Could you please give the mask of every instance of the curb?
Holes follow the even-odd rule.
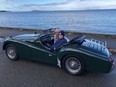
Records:
[[[104,34],[90,33],[81,32],[77,32],[65,31],[66,34],[71,35],[83,35],[83,34],[89,37],[91,36],[96,37],[100,37],[105,38],[103,37],[108,38],[116,39],[116,35]],[[0,31],[1,29],[4,30],[11,30],[22,31],[26,31],[39,32],[43,32],[45,33],[49,30],[44,29],[46,30],[40,29],[35,29],[23,28],[19,28],[5,27],[0,27]],[[51,28],[51,30],[55,29],[53,28]],[[54,31],[50,31],[52,32]]]

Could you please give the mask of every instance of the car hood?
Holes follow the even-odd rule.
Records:
[[[95,55],[101,55],[105,57],[108,57],[109,58],[111,53],[109,51],[106,45],[106,42],[102,42],[97,40],[90,39],[92,40],[88,39],[85,39],[85,40],[81,45],[80,49],[91,53]]]
[[[12,39],[19,40],[32,41],[40,37],[41,34],[21,34],[23,35],[19,35],[12,37]]]

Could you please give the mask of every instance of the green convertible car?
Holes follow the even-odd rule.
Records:
[[[37,61],[45,63],[47,63],[59,66],[61,68],[62,68],[70,74],[74,75],[78,75],[82,74],[85,70],[88,71],[106,73],[108,73],[113,70],[114,66],[114,61],[112,57],[112,55],[107,47],[105,42],[103,42],[93,39],[86,39],[86,37],[84,36],[77,36],[75,37],[67,43],[62,45],[59,49],[54,51],[50,51],[50,48],[54,41],[53,36],[52,34],[25,34],[21,35],[13,36],[5,38],[5,40],[3,46],[3,50],[5,50],[6,54],[7,55],[9,59],[14,61],[19,59],[20,58]]]

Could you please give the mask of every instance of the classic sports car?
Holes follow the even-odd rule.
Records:
[[[82,74],[85,70],[94,72],[109,73],[114,67],[114,61],[109,50],[106,46],[106,43],[97,40],[91,39],[86,39],[86,37],[84,36],[79,36],[75,37],[67,43],[62,45],[59,49],[52,52],[50,51],[50,47],[53,43],[54,42],[53,35],[51,34],[24,34],[11,37],[13,36],[5,38],[5,40],[3,46],[3,50],[5,50],[6,54],[9,59],[14,61],[20,59],[18,58],[22,58],[37,61],[52,64],[57,65],[61,68],[62,68],[70,74],[74,75],[78,75]]]

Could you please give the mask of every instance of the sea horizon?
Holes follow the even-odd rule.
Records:
[[[112,11],[110,10],[114,11],[113,10],[115,11],[116,9],[82,9],[80,10],[37,10],[25,11],[16,11],[4,10],[0,10],[2,12],[70,12],[73,11],[71,12],[76,11]]]

